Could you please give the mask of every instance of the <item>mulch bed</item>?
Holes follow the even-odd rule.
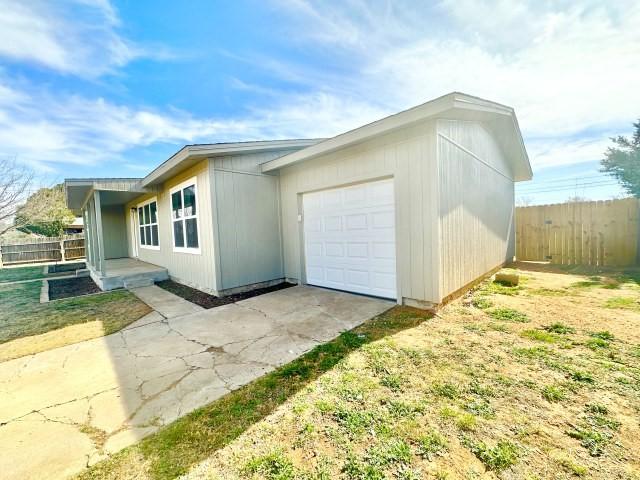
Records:
[[[83,262],[76,262],[74,263],[67,263],[63,264],[49,265],[48,270],[49,274],[54,273],[70,272],[86,268],[86,264]]]
[[[80,277],[76,278],[73,278],[57,280],[49,280],[49,300],[55,300],[63,298],[75,297],[89,294],[100,293],[100,289],[90,277]]]
[[[172,280],[166,280],[155,283],[156,285],[170,292],[202,307],[208,309],[232,303],[254,297],[260,295],[296,286],[293,284],[285,282],[280,284],[268,287],[260,288],[250,291],[231,295],[223,297],[217,297],[185,285],[179,283]]]

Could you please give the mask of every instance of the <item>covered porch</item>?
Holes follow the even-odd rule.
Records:
[[[168,273],[166,268],[155,265],[130,257],[130,252],[137,251],[128,244],[136,239],[127,235],[128,222],[135,221],[135,215],[127,211],[125,205],[132,200],[151,191],[148,187],[140,187],[140,179],[72,179],[65,181],[67,203],[70,209],[82,215],[85,227],[86,263],[92,278],[102,290],[145,286],[168,278]],[[132,232],[136,231],[135,226],[129,226]]]
[[[128,258],[108,259],[105,262],[105,272],[104,274],[94,269],[90,269],[92,278],[102,290],[111,290],[119,288],[132,288],[152,285],[156,282],[168,279],[168,272],[166,268],[155,265],[136,259]]]

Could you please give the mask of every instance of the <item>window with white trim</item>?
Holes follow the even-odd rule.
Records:
[[[158,215],[157,208],[157,200],[154,198],[147,202],[138,206],[139,242],[141,247],[155,249],[159,249]]]
[[[197,200],[197,190],[196,179],[193,178],[170,190],[171,196],[171,213],[174,251],[181,251],[193,253],[199,253],[198,211]]]

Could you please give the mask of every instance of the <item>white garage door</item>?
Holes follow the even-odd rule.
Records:
[[[396,282],[394,188],[392,179],[311,193],[303,194],[305,255],[307,284],[396,299]]]

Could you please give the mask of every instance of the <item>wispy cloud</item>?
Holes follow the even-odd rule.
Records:
[[[638,115],[640,74],[640,3],[631,1],[623,1],[606,4],[594,1],[574,2],[529,2],[446,0],[434,7],[413,2],[369,3],[354,0],[330,5],[318,2],[299,0],[278,3],[293,18],[298,41],[316,45],[319,41],[331,47],[331,55],[347,59],[360,67],[340,84],[339,97],[367,98],[374,105],[408,107],[453,90],[459,90],[512,105],[516,108],[525,135],[536,139],[538,146],[546,140],[545,156],[532,155],[534,166],[543,167],[559,162],[594,161],[595,148],[578,148],[572,137],[582,134],[584,145],[602,145],[603,133],[628,128],[630,122]]]
[[[301,96],[279,109],[254,108],[237,118],[197,118],[187,112],[174,109],[165,110],[119,105],[101,98],[90,99],[76,95],[53,95],[46,93],[25,93],[31,89],[15,90],[0,77],[0,143],[2,152],[18,156],[20,160],[45,169],[54,170],[59,164],[96,165],[106,161],[128,165],[131,160],[125,155],[128,149],[161,143],[173,144],[241,140],[254,140],[268,138],[313,137],[331,136],[381,116],[381,112],[358,103],[350,104],[322,94]],[[317,114],[309,115],[314,110]]]
[[[0,45],[0,56],[10,61],[28,63],[65,74],[75,75],[88,78],[95,78],[108,73],[113,73],[133,60],[144,57],[161,57],[170,55],[166,50],[144,48],[128,40],[119,33],[120,21],[116,11],[107,0],[62,0],[54,2],[43,0],[32,0],[25,2],[10,0],[0,0],[0,30],[2,34]]]
[[[331,136],[454,90],[458,90],[515,106],[535,168],[592,161],[601,155],[610,134],[628,128],[640,104],[640,3],[628,0],[607,4],[593,0],[548,2],[444,0],[434,4],[402,0],[392,2],[283,0],[272,2],[284,21],[273,27],[275,39],[281,37],[314,59],[296,61],[257,49],[250,52],[228,52],[226,56],[277,81],[264,84],[236,73],[229,86],[247,94],[248,100],[231,116],[198,116],[166,106],[121,103],[98,96],[50,91],[46,85],[10,77],[7,68],[0,70],[0,154],[16,155],[28,162],[52,168],[61,163],[131,162],[125,157],[128,150],[161,142],[180,143],[268,138]],[[90,79],[123,71],[126,65],[140,58],[167,58],[169,49],[141,45],[123,36],[119,14],[108,0],[62,0],[58,2],[0,0],[0,57],[6,61],[34,65],[58,74]]]

